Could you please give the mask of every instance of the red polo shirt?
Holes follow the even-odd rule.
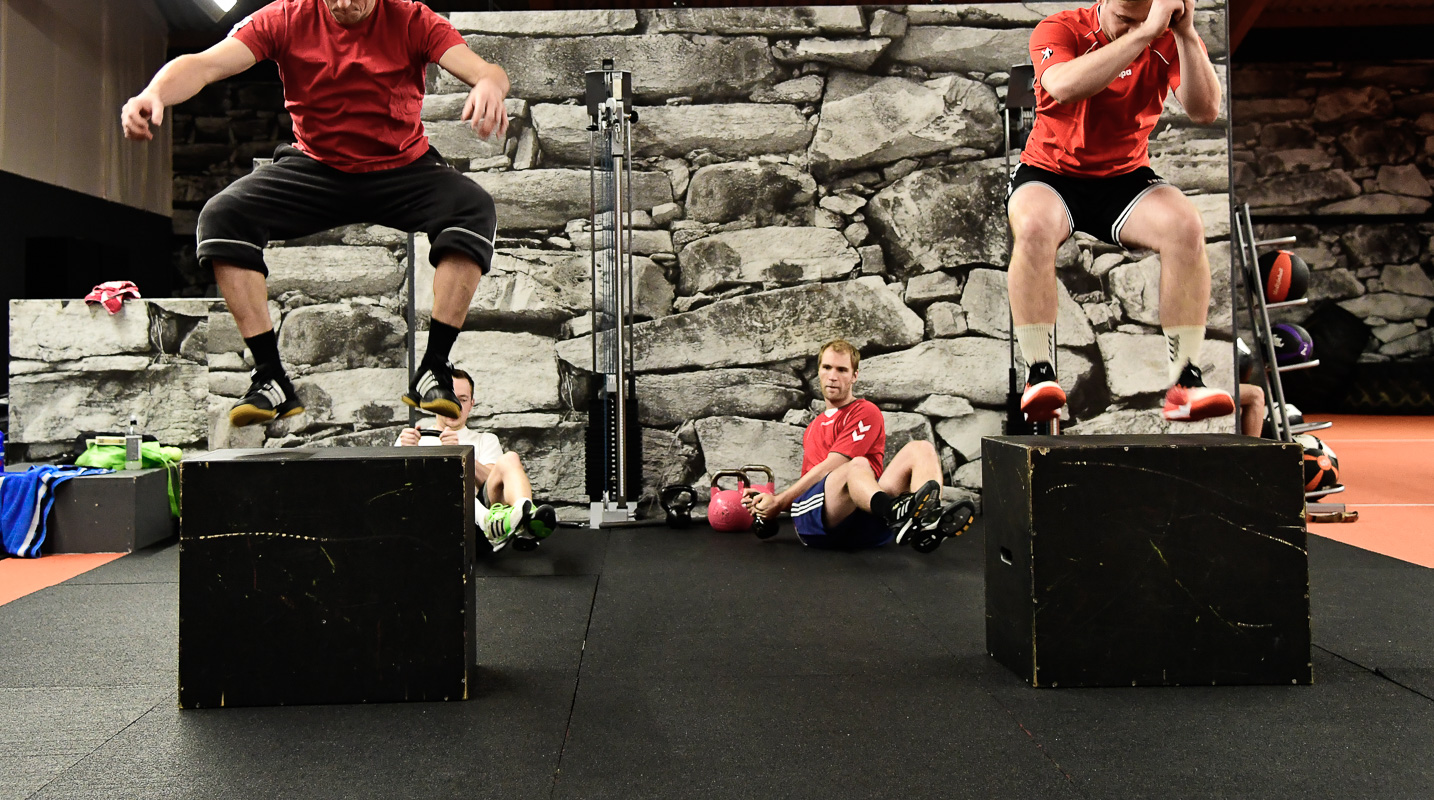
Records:
[[[1180,84],[1178,53],[1174,33],[1168,30],[1148,46],[1106,89],[1086,99],[1061,105],[1041,86],[1040,77],[1048,67],[1076,58],[1111,43],[1099,25],[1099,2],[1089,7],[1058,12],[1037,24],[1030,41],[1030,54],[1035,67],[1036,121],[1020,160],[1024,163],[1064,175],[1080,177],[1105,177],[1124,174],[1149,164],[1148,140],[1162,112],[1168,92]]]
[[[869,459],[877,478],[882,474],[886,439],[883,414],[877,406],[869,401],[858,399],[838,409],[827,409],[807,426],[803,439],[803,475],[835,451],[852,458],[863,456]]]
[[[435,62],[451,48],[466,42],[450,23],[420,3],[409,0],[379,0],[370,16],[352,28],[337,23],[322,0],[276,0],[238,23],[230,34],[249,48],[257,60],[275,60],[284,86],[285,108],[292,117],[297,147],[327,165],[346,172],[366,172],[400,167],[417,160],[429,147],[420,118],[426,65]]]

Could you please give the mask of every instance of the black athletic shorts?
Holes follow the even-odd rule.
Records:
[[[491,262],[496,234],[496,216],[492,197],[475,182],[447,164],[435,148],[410,164],[392,169],[360,173],[347,173],[325,165],[289,144],[275,150],[274,161],[235,181],[207,202],[199,217],[197,229],[197,257],[207,269],[215,258],[268,274],[262,253],[269,241],[296,238],[352,223],[376,223],[409,232],[424,232],[430,239],[430,262],[436,267],[443,253],[454,250],[469,255],[486,273]]]
[[[1119,237],[1120,231],[1138,202],[1151,190],[1169,184],[1149,167],[1142,167],[1126,174],[1102,178],[1070,177],[1021,163],[1013,173],[1009,184],[1007,203],[1019,187],[1031,183],[1043,185],[1054,191],[1063,201],[1072,231],[1082,231],[1109,243],[1124,246]]]

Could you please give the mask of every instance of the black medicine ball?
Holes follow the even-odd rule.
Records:
[[[1305,491],[1309,492],[1333,487],[1338,484],[1338,461],[1332,449],[1316,437],[1306,434],[1294,436],[1295,442],[1303,448]]]
[[[1258,264],[1267,302],[1275,303],[1300,299],[1305,296],[1309,282],[1309,268],[1301,258],[1292,252],[1284,250],[1266,252],[1259,257]]]

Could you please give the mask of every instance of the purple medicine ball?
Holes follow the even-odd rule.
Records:
[[[1309,333],[1302,327],[1296,324],[1282,323],[1272,327],[1273,341],[1277,363],[1282,365],[1303,363],[1313,359],[1313,343]]]

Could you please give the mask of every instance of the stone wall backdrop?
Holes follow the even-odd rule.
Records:
[[[1249,203],[1256,219],[1279,220],[1255,227],[1261,239],[1296,234],[1300,242],[1292,248],[1312,267],[1311,305],[1277,311],[1280,320],[1300,322],[1321,304],[1334,302],[1363,319],[1372,331],[1363,361],[1426,361],[1434,356],[1434,332],[1429,328],[1434,304],[1434,221],[1429,214],[1434,192],[1434,61],[1383,63],[1240,64],[1233,73],[1234,116],[1232,165],[1237,198]]]
[[[669,482],[703,482],[716,470],[758,461],[773,466],[780,486],[798,477],[801,428],[819,406],[813,351],[835,335],[852,339],[864,352],[857,391],[886,410],[889,452],[916,438],[937,444],[953,484],[979,493],[981,436],[1000,433],[1009,337],[1004,269],[1008,255],[1000,115],[1010,66],[1025,62],[1030,29],[1045,15],[1078,4],[974,5],[452,13],[472,48],[510,72],[512,128],[502,141],[480,141],[457,119],[467,88],[433,66],[422,116],[435,146],[495,197],[500,215],[498,254],[472,304],[453,359],[479,377],[473,426],[490,429],[529,463],[537,492],[577,517],[586,502],[581,469],[590,347],[588,118],[581,104],[582,73],[609,58],[633,72],[640,121],[633,131],[637,323],[635,342],[648,491]],[[395,230],[355,226],[269,248],[271,305],[283,353],[308,411],[290,420],[238,431],[229,429],[223,413],[247,384],[242,343],[221,303],[188,318],[187,349],[202,380],[209,447],[391,442],[408,415],[398,400],[405,381],[403,237]],[[1165,346],[1157,325],[1158,258],[1104,245],[1081,236],[1060,250],[1060,364],[1076,432],[1162,431]],[[1191,194],[1206,222],[1215,287],[1205,365],[1212,383],[1231,384],[1227,124],[1193,127],[1173,99],[1151,145],[1155,169]],[[424,348],[434,276],[420,235],[416,285],[418,349]],[[1224,4],[1203,1],[1197,23],[1225,75]],[[73,435],[59,424],[15,437],[40,452]],[[147,350],[123,351],[148,371],[168,357],[151,333]],[[252,154],[214,160],[216,177]],[[149,307],[145,324],[170,312]],[[36,355],[35,375],[53,367]],[[1233,429],[1227,420],[1202,430]]]

